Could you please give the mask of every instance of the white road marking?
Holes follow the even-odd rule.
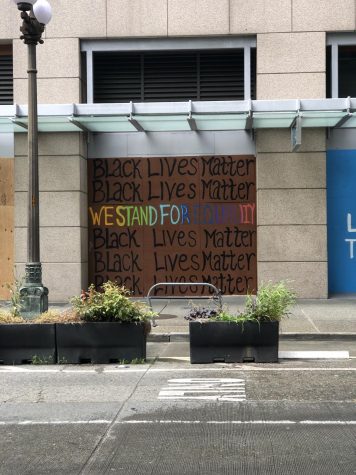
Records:
[[[68,420],[56,421],[57,420],[51,421],[37,421],[26,420],[22,421],[0,421],[0,426],[13,425],[27,426],[38,425],[65,425],[88,424],[109,424],[113,421],[109,420],[84,420],[72,421]]]
[[[279,351],[279,358],[282,359],[349,359],[349,351]]]
[[[129,420],[125,421],[117,421],[116,424],[187,424],[227,425],[287,425],[291,424],[300,425],[356,425],[356,420],[347,421],[335,420],[327,420],[323,421],[317,420],[303,420],[299,421],[285,420],[249,420],[245,421],[241,420],[231,420],[227,421],[211,420],[204,421],[194,420]]]
[[[279,351],[277,356],[281,359],[349,359],[349,351]],[[190,357],[180,356],[175,356],[171,357],[164,357],[168,360],[185,361],[190,361]]]
[[[186,400],[193,401],[191,400],[222,401],[228,401],[237,402],[244,401],[247,399],[244,397],[227,397],[226,395],[222,396],[216,395],[212,396],[208,396],[206,395],[204,396],[162,396],[164,397],[159,396],[158,399],[161,400]]]
[[[229,366],[225,366],[225,364],[216,364],[215,362],[214,367],[194,368],[153,368],[145,369],[128,367],[115,369],[106,369],[99,366],[94,369],[87,370],[67,369],[57,369],[49,370],[22,368],[4,366],[0,366],[0,373],[26,373],[30,374],[57,373],[75,374],[82,373],[92,374],[96,373],[99,375],[109,373],[152,373],[173,373],[196,372],[217,372],[224,371],[228,372],[261,371],[269,372],[290,371],[336,371],[355,372],[356,368],[330,367],[331,368],[319,367],[284,367],[272,366],[266,367],[265,365],[261,366],[254,366],[251,364]],[[101,371],[98,371],[99,367]]]
[[[246,400],[245,387],[245,382],[243,379],[225,378],[182,378],[180,379],[172,379],[168,380],[168,384],[162,388],[158,396],[158,400],[174,400],[178,399],[191,400],[204,400],[227,401],[231,401],[233,402]]]
[[[339,420],[267,420],[209,420],[205,421],[197,420],[168,420],[129,420],[115,421],[114,425],[132,425],[163,424],[171,424],[194,425],[198,424],[211,425],[307,425],[356,425],[356,420],[349,420],[345,421]],[[14,426],[12,425],[25,426],[52,425],[80,425],[91,424],[98,425],[111,424],[112,420],[98,419],[100,420],[80,420],[76,421],[68,420],[40,421],[30,420],[19,421],[15,420],[11,421],[0,421],[0,426]]]
[[[224,384],[233,383],[241,383],[245,384],[245,380],[243,379],[231,378],[198,378],[200,379],[192,378],[181,378],[177,379],[170,379],[169,382],[172,383],[176,383],[180,384],[185,383],[193,383],[197,381],[199,384],[203,384],[204,382],[209,384],[220,383]]]
[[[240,420],[222,421],[211,420],[205,421],[183,420],[130,420],[126,421],[118,421],[117,424],[191,424],[224,425],[287,425],[291,424],[300,425],[356,425],[356,420],[348,421],[344,421],[336,420],[332,421],[308,420],[295,421],[287,420],[250,420],[244,421]]]

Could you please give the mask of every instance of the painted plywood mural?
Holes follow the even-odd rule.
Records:
[[[132,290],[135,295],[145,295],[150,287],[157,282],[210,282],[222,290],[224,294],[244,294],[255,289],[257,284],[256,239],[256,165],[254,156],[193,156],[189,157],[168,157],[93,159],[88,162],[89,226],[89,281],[99,286],[106,280],[115,280]],[[158,294],[178,292],[191,294],[203,292],[201,287],[175,289],[159,288]]]

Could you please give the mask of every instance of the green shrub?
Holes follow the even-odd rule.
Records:
[[[255,318],[254,318],[248,314],[244,313],[239,313],[233,314],[228,311],[230,310],[224,309],[214,317],[210,320],[217,321],[230,322],[243,323],[249,321],[255,321]]]
[[[20,317],[21,319],[21,310],[23,309],[22,304],[20,293],[20,289],[22,285],[23,281],[23,277],[22,279],[16,280],[12,283],[7,283],[5,284],[10,294],[10,299],[11,303],[10,312],[13,317]]]
[[[114,282],[108,281],[102,285],[102,291],[97,291],[93,284],[89,288],[87,293],[83,291],[81,295],[73,298],[71,302],[80,319],[84,321],[97,322],[145,322],[152,318],[155,314],[149,310],[147,306],[141,302],[137,302],[133,301],[129,298],[130,294],[128,290]]]
[[[260,322],[266,320],[275,321],[279,321],[284,317],[288,315],[290,309],[296,301],[296,297],[294,292],[288,288],[284,282],[280,282],[275,284],[271,283],[261,285],[256,295],[248,295],[246,300],[245,309],[241,312],[233,313],[225,306],[219,311],[206,308],[193,308],[185,318],[188,320],[213,321],[219,321],[243,323],[249,321]]]
[[[261,320],[266,319],[275,321],[279,321],[284,317],[288,315],[290,309],[294,304],[296,300],[296,296],[293,291],[287,288],[286,283],[282,281],[276,284],[270,283],[261,285],[256,295],[257,296],[248,295],[247,297],[245,313],[256,320]]]

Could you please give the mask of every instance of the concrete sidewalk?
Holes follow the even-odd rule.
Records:
[[[281,338],[315,339],[342,338],[356,338],[356,297],[351,298],[343,298],[298,300],[289,317],[281,321],[280,328]],[[188,335],[188,321],[183,318],[189,312],[190,304],[204,305],[205,300],[196,301],[188,300],[152,300],[152,308],[160,314],[156,320],[157,326],[152,328],[150,339],[154,341],[174,341],[185,340]],[[225,296],[222,302],[234,313],[244,308],[244,297]]]

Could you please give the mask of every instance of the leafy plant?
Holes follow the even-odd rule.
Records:
[[[266,319],[275,321],[279,321],[284,317],[288,315],[290,309],[294,304],[296,300],[296,295],[292,290],[288,289],[285,282],[282,281],[276,284],[271,283],[263,284],[259,289],[256,296],[248,295],[246,303],[246,313],[254,319],[261,320]]]
[[[20,293],[20,289],[23,282],[23,279],[17,279],[12,283],[7,283],[5,284],[10,294],[10,301],[11,303],[10,312],[13,317],[20,317],[22,308],[23,308],[22,305]]]
[[[123,322],[146,322],[154,316],[156,316],[144,303],[133,301],[129,298],[130,293],[125,287],[121,287],[115,282],[108,281],[102,285],[101,291],[97,291],[92,284],[87,291],[82,291],[81,295],[71,299],[71,303],[81,320],[95,322],[112,322],[116,321]]]
[[[145,358],[135,358],[131,360],[130,360],[123,359],[118,362],[120,365],[134,364],[132,365],[141,364],[145,364],[146,362]]]
[[[44,357],[36,355],[34,355],[31,360],[31,363],[34,365],[46,365],[53,364],[53,360],[52,357]]]
[[[252,321],[255,319],[248,314],[242,313],[231,314],[228,310],[223,310],[211,320],[216,321],[221,321],[230,322],[243,323],[248,321]]]
[[[217,310],[203,307],[193,307],[188,314],[184,317],[186,320],[193,321],[199,319],[210,319],[217,316],[218,312]]]
[[[290,309],[296,300],[296,296],[294,292],[287,287],[283,281],[276,284],[270,283],[262,285],[255,296],[249,294],[247,297],[244,312],[231,313],[228,308],[224,307],[219,310],[211,310],[210,308],[198,307],[193,308],[185,318],[188,320],[203,320],[233,322],[242,323],[250,321],[260,322],[266,320],[275,321],[279,321],[284,317],[288,315]]]

